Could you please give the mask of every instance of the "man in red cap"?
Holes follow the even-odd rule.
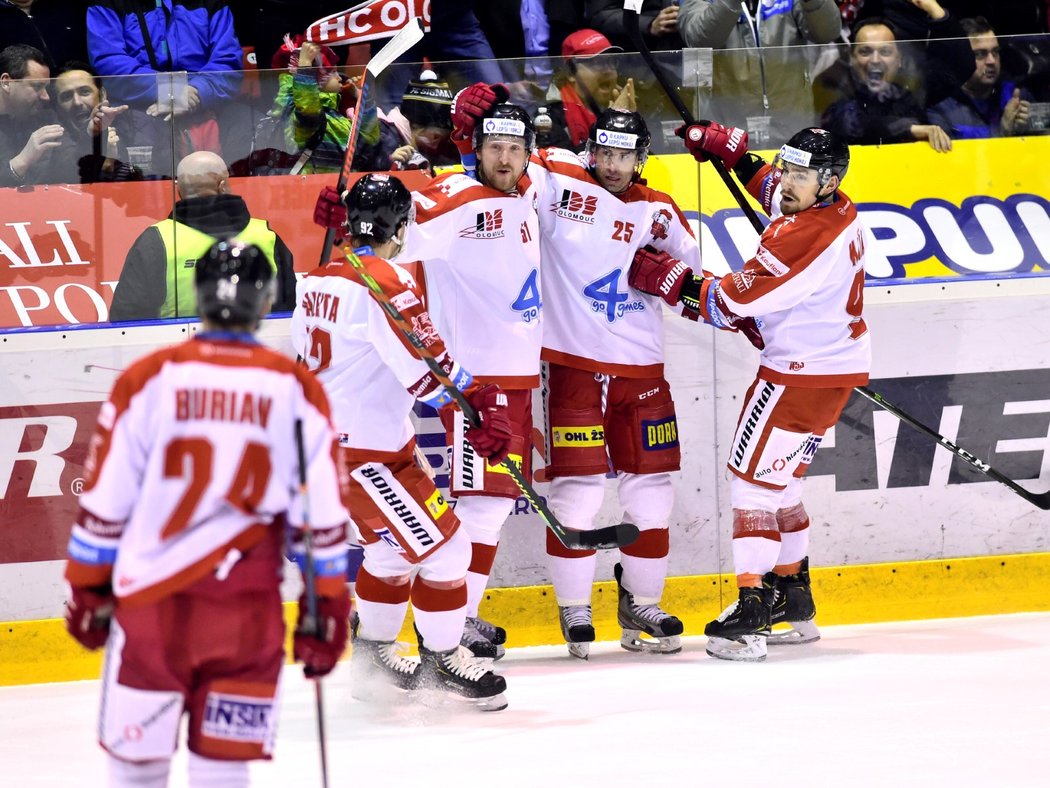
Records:
[[[610,107],[619,96],[622,90],[618,82],[617,62],[613,54],[623,52],[622,48],[611,44],[607,37],[594,29],[582,29],[571,34],[563,42],[561,51],[565,62],[566,70],[554,76],[554,87],[559,91],[555,100],[548,103],[547,109],[552,121],[552,132],[545,144],[581,151],[586,143],[589,131],[601,111]],[[622,108],[634,110],[633,96],[630,105]]]

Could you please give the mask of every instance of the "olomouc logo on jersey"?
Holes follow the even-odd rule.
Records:
[[[484,211],[477,213],[474,225],[462,229],[459,233],[459,238],[472,238],[482,240],[500,238],[504,236],[503,225],[503,209],[497,209],[492,211]]]
[[[586,224],[594,224],[597,205],[597,196],[586,196],[569,189],[564,189],[559,200],[551,204],[550,208],[559,217]]]

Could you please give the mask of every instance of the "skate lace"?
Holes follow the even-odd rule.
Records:
[[[381,643],[377,649],[380,659],[389,667],[398,672],[406,674],[413,674],[418,667],[418,663],[401,656],[409,650],[408,644],[403,642]]]
[[[739,608],[739,600],[734,600],[730,605],[726,607],[716,620],[720,622],[724,622],[737,612]]]
[[[652,624],[658,624],[671,616],[664,611],[656,604],[648,604],[646,605],[631,605],[631,614],[638,618]]]
[[[590,606],[586,605],[572,605],[561,608],[566,627],[572,627],[582,625],[590,625],[592,621],[591,610]]]
[[[451,653],[443,657],[444,664],[450,671],[462,677],[472,681],[477,681],[490,671],[487,662],[473,657],[467,648],[460,646]]]

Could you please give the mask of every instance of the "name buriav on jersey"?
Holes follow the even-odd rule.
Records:
[[[272,398],[250,392],[204,388],[181,388],[175,390],[175,421],[204,420],[254,424],[266,429],[272,408]]]

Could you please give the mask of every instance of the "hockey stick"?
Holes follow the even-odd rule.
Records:
[[[315,586],[315,569],[313,553],[313,536],[310,524],[306,464],[302,419],[295,419],[295,436],[299,468],[299,494],[302,508],[303,530],[305,595],[307,604],[307,616],[301,627],[308,632],[317,632],[317,596]],[[323,788],[328,788],[328,769],[322,688],[321,678],[317,677],[314,681],[320,751],[322,784]]]
[[[514,480],[528,501],[540,515],[547,526],[566,548],[580,550],[620,548],[632,543],[639,537],[639,530],[635,525],[625,522],[588,531],[567,528],[561,524],[532,486],[528,482],[517,465],[506,457],[501,464]],[[340,252],[358,273],[383,310],[415,349],[417,356],[425,362],[435,377],[460,408],[467,422],[475,428],[481,426],[481,418],[463,394],[454,384],[413,330],[411,326],[354,253],[340,247]]]
[[[624,7],[622,21],[627,34],[676,110],[687,125],[709,125],[709,121],[695,119],[655,60],[640,31],[639,20],[643,0],[624,0]],[[708,160],[715,169],[752,225],[759,234],[763,232],[764,226],[757,214],[728,172],[720,159],[712,156]]]
[[[374,122],[378,128],[377,108],[374,102],[377,76],[395,60],[411,48],[422,39],[424,33],[422,20],[414,18],[382,47],[367,63],[357,99],[351,131],[336,188],[340,195],[344,191],[352,168],[352,162],[366,117],[370,126]],[[319,265],[323,266],[329,261],[335,238],[335,228],[328,228],[325,233]]]
[[[984,474],[1008,487],[1023,498],[1041,509],[1050,509],[1050,492],[1039,494],[1028,491],[966,450],[959,447],[867,387],[855,387],[855,391],[883,408],[905,423],[933,438],[936,442]],[[626,31],[678,113],[688,125],[707,125],[706,121],[696,121],[656,63],[641,34],[638,21],[642,0],[624,0],[623,21]],[[716,157],[710,157],[710,161],[757,232],[761,234],[764,228],[759,218],[727,171],[722,161]]]
[[[1043,493],[1034,493],[1024,488],[971,453],[961,448],[912,416],[886,400],[879,394],[864,386],[857,386],[854,390],[875,404],[880,406],[902,421],[919,431],[925,433],[940,445],[988,477],[1004,485],[1029,502],[1041,509],[1046,510],[1050,509],[1050,491]]]

